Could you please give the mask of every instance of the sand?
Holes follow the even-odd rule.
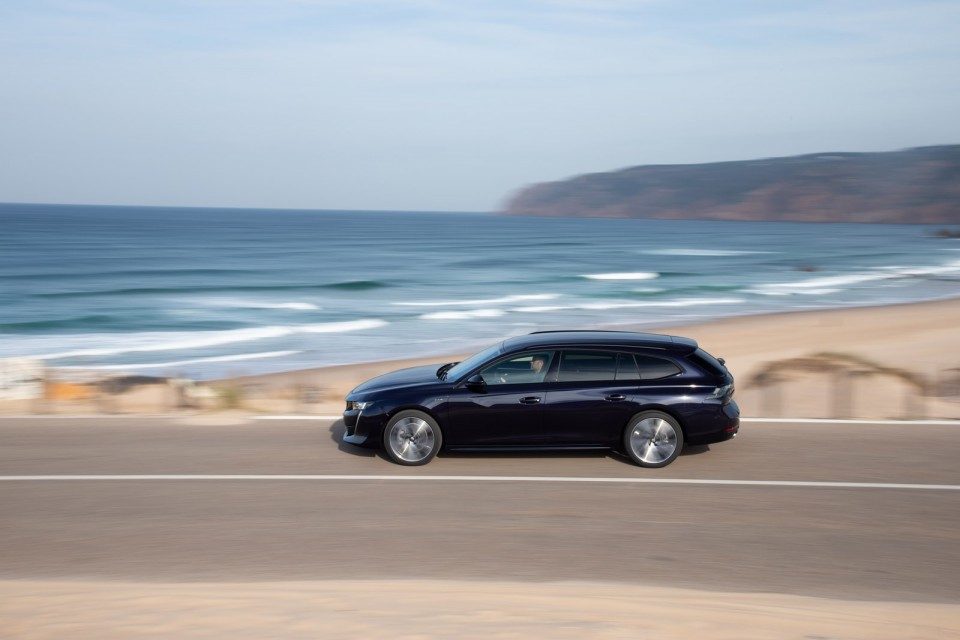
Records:
[[[646,330],[692,337],[715,356],[724,357],[737,380],[736,399],[745,416],[766,417],[895,419],[940,418],[960,419],[960,299],[933,302],[729,318],[675,327],[661,327]],[[148,385],[117,394],[94,393],[53,400],[0,402],[0,414],[49,413],[206,413],[225,410],[258,413],[336,414],[342,411],[344,397],[354,386],[369,378],[398,368],[463,359],[466,353],[453,353],[449,356],[355,364],[222,380],[195,386],[186,399],[168,385]]]
[[[582,638],[733,639],[862,639],[866,640],[949,639],[960,637],[960,605],[845,601],[786,595],[720,593],[608,583],[533,583],[400,580],[238,584],[151,584],[17,581],[0,582],[0,636],[29,640],[70,638],[103,640],[137,638],[322,638],[409,639],[446,638],[470,639]]]

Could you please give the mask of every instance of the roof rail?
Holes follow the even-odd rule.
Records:
[[[586,329],[574,329],[572,330],[544,330],[531,332],[529,335],[557,333],[579,333],[577,332],[586,333],[637,333],[635,332],[616,330],[608,330]]]

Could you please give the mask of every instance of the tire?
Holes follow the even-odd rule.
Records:
[[[641,467],[656,468],[664,467],[672,463],[683,449],[684,435],[679,423],[671,415],[658,411],[647,411],[638,414],[631,419],[624,432],[623,439],[624,451],[631,460]]]
[[[397,464],[408,466],[425,465],[433,459],[442,446],[442,436],[439,426],[435,420],[427,414],[416,410],[400,411],[388,421],[383,433],[383,448],[389,458]]]

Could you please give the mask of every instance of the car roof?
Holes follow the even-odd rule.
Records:
[[[683,337],[660,334],[618,331],[604,331],[588,330],[586,331],[542,331],[506,339],[503,344],[504,352],[522,351],[529,348],[548,347],[638,347],[651,348],[681,353],[690,353],[699,347],[695,340]]]

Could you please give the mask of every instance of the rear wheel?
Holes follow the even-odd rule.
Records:
[[[658,411],[646,411],[633,417],[625,430],[623,438],[624,449],[628,456],[639,466],[654,468],[663,467],[673,462],[682,450],[684,441],[683,433],[679,424],[671,415]]]
[[[427,463],[436,455],[442,444],[442,436],[439,426],[433,418],[423,412],[411,410],[398,413],[389,420],[385,429],[383,438],[384,448],[387,454],[395,463],[410,466],[422,465]]]

